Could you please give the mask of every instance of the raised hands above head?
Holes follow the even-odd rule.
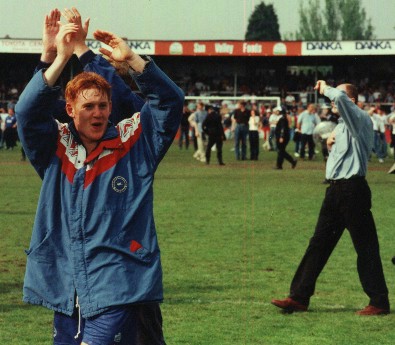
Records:
[[[88,33],[90,18],[88,18],[82,23],[81,15],[75,6],[70,9],[65,8],[63,12],[62,11],[62,16],[66,19],[68,23],[72,23],[77,25],[77,30],[74,34],[75,44],[75,54],[79,57],[89,49],[86,44],[86,38]]]
[[[110,32],[101,30],[96,30],[93,34],[94,38],[98,40],[111,47],[112,51],[104,48],[100,48],[100,52],[105,55],[114,60],[120,62],[127,61],[132,58],[135,54],[130,48],[124,40],[116,35]]]
[[[110,32],[101,30],[96,30],[93,34],[94,38],[102,42],[112,48],[112,51],[105,48],[100,48],[100,52],[104,55],[113,60],[119,62],[127,62],[128,64],[134,71],[141,72],[143,71],[146,63],[139,55],[133,52],[125,41],[120,37]]]
[[[319,90],[317,91],[321,94],[324,94],[324,90],[327,85],[326,81],[322,80],[318,80],[314,88],[314,90]]]
[[[55,59],[51,65],[44,73],[44,77],[48,86],[54,86],[61,73],[74,52],[75,41],[73,35],[78,30],[77,25],[72,23],[62,24],[59,21],[59,31],[55,38],[55,42],[57,49],[57,54]]]
[[[77,24],[72,23],[68,23],[66,24],[60,24],[59,32],[56,36],[55,41],[57,49],[57,55],[69,59],[73,54],[76,41],[75,39],[75,35],[78,30]]]
[[[49,14],[45,15],[43,26],[43,35],[42,39],[43,47],[43,51],[41,57],[41,61],[48,63],[52,63],[56,57],[57,51],[55,40],[57,33],[58,35],[60,23],[59,25],[61,14],[58,9],[53,9]]]

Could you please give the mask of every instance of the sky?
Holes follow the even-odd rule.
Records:
[[[65,9],[73,6],[77,7],[83,18],[91,17],[91,21],[88,38],[92,38],[92,32],[97,29],[104,29],[131,40],[243,40],[250,16],[253,10],[262,0],[94,0],[75,0],[71,1],[59,0],[0,0],[0,7],[2,15],[0,27],[0,39],[7,35],[13,38],[24,38],[41,39],[43,16],[53,8]],[[372,22],[375,29],[374,33],[377,39],[395,39],[395,0],[360,0]],[[282,38],[285,33],[295,32],[299,25],[299,9],[301,1],[307,4],[307,0],[264,0],[265,4],[273,4],[278,17]]]

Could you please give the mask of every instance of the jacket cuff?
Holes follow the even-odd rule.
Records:
[[[91,50],[89,50],[83,54],[79,57],[79,60],[83,67],[84,67],[93,60],[96,56],[96,54]]]
[[[50,63],[44,62],[40,60],[37,66],[36,67],[36,71],[38,71],[42,69],[46,69],[52,64]]]
[[[140,55],[146,63],[144,68],[142,72],[141,73],[133,70],[130,66],[128,70],[130,76],[134,77],[135,76],[139,76],[145,73],[151,66],[153,61],[151,57],[146,55]]]

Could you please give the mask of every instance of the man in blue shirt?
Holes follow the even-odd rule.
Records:
[[[316,109],[314,104],[309,104],[306,110],[299,115],[298,120],[298,128],[301,133],[301,144],[300,155],[301,159],[305,159],[305,149],[306,143],[308,146],[308,153],[309,161],[313,159],[315,151],[315,144],[313,138],[313,134],[315,126],[321,121],[316,113]]]
[[[197,105],[197,109],[195,113],[194,114],[194,119],[193,123],[195,127],[195,134],[197,138],[197,140],[198,150],[194,153],[193,157],[202,162],[206,162],[204,144],[204,136],[203,138],[204,133],[203,130],[202,125],[207,116],[207,112],[204,108],[204,103],[202,102],[198,102]]]
[[[5,141],[7,150],[11,149],[12,151],[15,146],[16,146],[17,136],[17,121],[15,116],[14,107],[9,105],[8,110],[8,115],[5,119],[5,123],[4,140]]]
[[[368,306],[356,313],[360,315],[377,315],[388,314],[390,310],[387,288],[383,272],[376,229],[371,210],[371,192],[365,178],[367,171],[367,164],[373,142],[373,132],[372,123],[367,113],[360,109],[356,104],[358,93],[356,87],[350,84],[343,84],[335,88],[328,86],[325,81],[319,80],[314,88],[332,101],[332,111],[340,116],[338,125],[327,140],[328,147],[330,151],[326,167],[326,177],[330,183],[327,189],[313,237],[291,283],[290,294],[288,298],[281,300],[272,300],[272,304],[288,312],[301,311],[307,311],[311,297],[314,293],[316,281],[345,229],[349,230],[358,257],[357,262],[357,269],[363,289],[370,299]]]

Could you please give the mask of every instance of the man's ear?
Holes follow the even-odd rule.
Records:
[[[111,115],[112,107],[112,103],[110,100],[109,105],[109,112]]]
[[[70,103],[66,103],[66,111],[67,113],[70,117],[74,118],[74,114],[72,105]]]

